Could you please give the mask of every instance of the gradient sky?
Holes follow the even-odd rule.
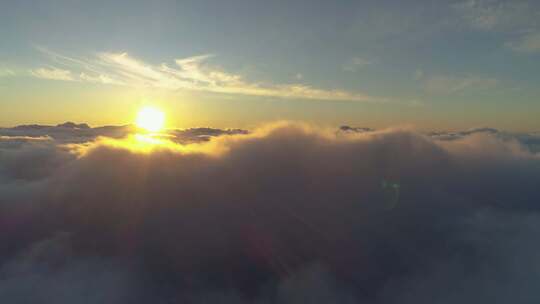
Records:
[[[251,127],[273,120],[300,120],[327,126],[348,125],[376,128],[399,125],[410,125],[422,129],[459,129],[483,126],[519,131],[538,131],[540,125],[540,1],[454,1],[321,1],[250,1],[246,0],[148,1],[25,1],[0,1],[0,126],[33,123],[55,124],[69,120],[97,125],[131,123],[138,108],[146,104],[156,105],[167,111],[169,127],[211,126],[216,127]]]

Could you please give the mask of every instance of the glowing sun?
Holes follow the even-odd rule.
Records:
[[[154,107],[147,106],[140,109],[137,115],[136,121],[136,125],[141,128],[149,132],[158,132],[163,129],[165,121],[165,116],[164,112]]]

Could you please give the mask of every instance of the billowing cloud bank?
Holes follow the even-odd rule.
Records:
[[[122,140],[93,137],[84,143],[80,136],[73,138],[35,133],[33,137],[22,131],[4,130],[0,145],[0,302],[10,303],[416,303],[538,303],[540,296],[537,285],[540,280],[539,236],[540,230],[540,157],[518,141],[480,132],[456,134],[449,140],[402,130],[347,132],[336,134],[292,124],[281,124],[247,134],[233,132],[178,150],[179,144],[159,145],[144,153],[119,144]],[[86,126],[63,126],[82,129]]]

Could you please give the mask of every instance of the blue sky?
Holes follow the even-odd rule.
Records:
[[[3,1],[0,5],[0,106],[8,115],[0,118],[0,125],[34,122],[52,123],[66,119],[83,120],[99,124],[129,121],[129,111],[143,103],[156,102],[180,118],[175,123],[182,126],[207,124],[241,126],[278,119],[303,120],[324,125],[345,124],[365,125],[378,127],[405,124],[421,128],[452,129],[487,125],[506,129],[525,130],[540,130],[540,106],[538,85],[540,78],[540,3],[536,1],[496,1],[482,0],[443,1],[208,1]],[[110,108],[111,115],[94,113],[105,107]]]

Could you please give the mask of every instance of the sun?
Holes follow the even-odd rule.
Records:
[[[164,126],[165,120],[165,116],[164,112],[154,107],[146,106],[139,110],[137,114],[136,123],[137,126],[149,132],[158,132],[162,130]]]

